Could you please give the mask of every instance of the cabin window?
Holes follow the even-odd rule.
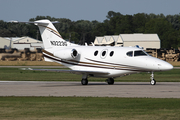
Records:
[[[115,51],[111,51],[110,54],[111,58],[113,56],[114,52]]]
[[[101,56],[100,56],[103,60],[105,58],[108,52],[108,51],[109,50],[105,49],[101,52]]]
[[[127,56],[132,57],[133,55],[133,51],[130,51],[126,53]]]
[[[106,55],[106,51],[103,51],[102,54],[102,56],[105,56]]]
[[[147,55],[144,51],[140,50],[136,51],[134,51],[134,56],[147,56]]]
[[[98,52],[97,49],[94,53],[94,56],[97,56]]]

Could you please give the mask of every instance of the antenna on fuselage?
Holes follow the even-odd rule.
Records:
[[[138,45],[135,45],[134,47],[142,49],[144,49],[144,48]]]
[[[92,46],[95,46],[93,42],[91,42]]]

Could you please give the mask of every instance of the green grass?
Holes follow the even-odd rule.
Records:
[[[154,120],[154,119],[158,120],[168,120],[172,119],[176,120],[180,119],[180,99],[168,99],[136,98],[104,98],[82,97],[0,97],[0,119],[26,120],[33,119],[43,119],[47,120],[52,119],[52,120],[57,119],[78,119],[127,119],[127,120],[131,119]]]
[[[0,81],[80,81],[82,76],[83,75],[79,75],[67,73],[48,72],[36,71],[32,71],[24,70],[24,71],[17,68],[0,68]],[[180,69],[174,69],[170,71],[159,72],[155,72],[155,75],[154,75],[157,82],[180,82]],[[150,73],[137,73],[139,74],[134,74],[122,77],[117,78],[116,77],[115,82],[119,81],[126,82],[149,82],[150,80]],[[104,82],[106,78],[95,78],[91,77],[87,79],[90,81],[99,81]]]
[[[102,120],[110,120],[114,119],[131,120],[138,119],[142,120],[146,119],[147,120],[176,120],[180,119],[180,99],[172,99],[150,98],[114,98],[78,97],[0,97],[0,120],[57,120],[61,119],[70,120],[81,120],[85,119]],[[36,71],[23,71],[16,68],[0,68],[0,80],[2,81],[6,80],[13,81],[81,81],[81,75],[72,74],[66,73],[46,72]],[[174,69],[170,71],[160,72],[155,72],[155,79],[159,82],[167,81],[180,82],[180,69]],[[117,81],[139,82],[140,81],[149,82],[149,78],[150,74],[144,73],[140,73],[138,74],[134,74],[127,76],[115,79]],[[89,81],[104,81],[104,78],[89,78]]]

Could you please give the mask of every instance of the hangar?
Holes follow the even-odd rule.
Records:
[[[43,42],[30,37],[29,37],[25,36],[27,37],[22,37],[18,39],[17,38],[14,42],[13,40],[13,48],[20,49],[18,50],[23,50],[25,48],[30,48],[28,49],[33,50],[37,48],[44,48],[43,43]]]
[[[21,50],[23,50],[25,48],[31,48],[29,49],[34,50],[36,48],[44,48],[43,43],[43,42],[27,36],[23,37],[3,37],[5,38],[0,37],[0,43],[1,41],[0,48],[10,49],[8,48],[15,48]]]
[[[102,41],[102,39],[105,37],[96,37],[94,43],[94,44],[98,46],[103,44]]]
[[[123,42],[120,35],[115,35],[111,36],[97,37],[95,38],[94,45],[98,46],[113,45],[118,46],[122,46],[123,44]]]
[[[160,40],[157,34],[147,34],[137,33],[139,34],[135,33],[137,34],[124,34],[108,36],[100,37],[96,37],[94,43],[96,45],[108,45],[123,46],[127,47],[130,46],[134,46],[138,45],[144,48],[144,49],[151,48],[160,49]],[[100,39],[101,37],[101,41]]]
[[[13,43],[8,39],[1,37],[0,36],[0,41],[1,45],[0,43],[0,48],[4,48],[7,49],[13,45]]]

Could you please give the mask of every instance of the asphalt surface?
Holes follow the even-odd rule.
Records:
[[[79,82],[52,82],[32,81],[0,81],[0,96],[78,96],[105,97],[125,97],[152,98],[180,98],[180,82],[157,82],[157,84],[153,86],[148,82],[117,82],[116,81],[114,85],[108,85],[107,83],[101,82],[89,82],[89,84],[84,86]]]

